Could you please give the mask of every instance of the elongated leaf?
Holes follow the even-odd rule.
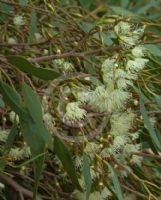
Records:
[[[42,112],[42,110],[40,102],[37,96],[28,85],[24,83],[22,86],[22,89],[23,95],[27,109],[28,109],[30,114],[35,122],[39,122],[39,123],[43,121]]]
[[[88,8],[92,5],[93,1],[94,0],[79,0],[80,4],[87,9],[90,9]]]
[[[24,138],[27,143],[31,148],[32,157],[34,157],[43,153],[44,153],[47,143],[50,147],[52,144],[52,140],[51,136],[48,131],[45,127],[43,123],[41,105],[37,97],[30,87],[25,84],[24,84],[22,88],[26,108],[29,112],[28,119],[27,117],[24,121],[20,116],[21,131],[24,137]],[[42,172],[45,155],[40,156],[42,157],[37,158],[34,162],[34,174],[35,178],[34,187],[34,197],[32,198],[36,199],[37,191],[41,174]]]
[[[9,62],[16,67],[22,71],[29,74],[37,77],[44,80],[52,80],[60,76],[59,73],[58,73],[54,71],[49,69],[39,68],[36,67],[27,60],[24,58],[20,56],[8,56],[7,58],[8,62]]]
[[[1,81],[0,82],[0,92],[1,92],[6,103],[8,103],[12,109],[13,110],[21,117],[24,118],[26,118],[27,113],[25,111],[20,105],[21,105],[19,96],[15,90],[14,90],[9,86],[5,83]]]
[[[134,16],[134,13],[131,12],[121,7],[113,6],[111,6],[111,8],[115,13],[120,15],[123,16]]]
[[[72,181],[74,186],[78,189],[81,190],[81,188],[79,184],[75,169],[74,165],[72,161],[72,158],[70,153],[66,147],[60,139],[56,136],[55,135],[54,142],[54,151],[58,157],[61,161],[65,170],[66,170]]]
[[[14,168],[20,168],[29,164],[41,157],[46,155],[47,153],[48,152],[43,152],[43,153],[36,155],[38,156],[33,157],[28,160],[23,162],[23,163],[16,165],[15,166],[15,162],[13,166],[10,162],[10,166],[12,166]]]
[[[91,31],[95,26],[96,28],[96,23],[94,22],[95,23],[82,22],[81,21],[80,26],[83,30],[83,31],[87,33]]]
[[[8,153],[9,152],[13,145],[14,140],[17,133],[17,128],[16,123],[15,121],[12,127],[6,142],[3,150],[3,156],[5,157]],[[6,164],[6,161],[4,160],[0,160],[0,171],[4,169]]]
[[[28,4],[28,0],[19,0],[19,3],[22,5],[27,5]]]
[[[129,2],[129,0],[121,0],[121,7],[126,8],[128,6]]]
[[[4,10],[4,13],[0,14],[0,20],[4,22],[3,23],[6,21],[8,21],[9,16],[8,15],[12,9],[12,8],[9,4],[5,3],[0,3],[0,8],[3,12]]]
[[[138,14],[146,13],[151,7],[151,4],[147,4],[143,6],[136,11],[137,15]]]
[[[157,147],[160,149],[161,149],[161,145],[155,131],[154,127],[152,126],[147,114],[142,98],[141,97],[140,103],[140,107],[141,113],[143,117],[144,121],[144,123],[146,127],[149,132],[151,138],[153,142],[156,146]]]
[[[90,170],[90,161],[87,155],[84,154],[83,159],[83,172],[86,188],[86,199],[88,199],[90,194],[92,184],[92,180]]]
[[[37,155],[41,154],[45,152],[45,146],[46,146],[43,138],[40,134],[42,130],[40,130],[40,128],[36,123],[35,124],[31,118],[28,118],[28,120],[20,120],[21,128],[22,135],[23,135],[25,140],[30,147],[31,149],[32,157],[39,156]],[[34,175],[35,179],[34,186],[34,195],[33,199],[35,200],[36,199],[37,191],[41,174],[43,167],[43,165],[45,157],[44,157],[45,155],[40,156],[42,157],[36,158],[38,159],[34,161]]]
[[[17,128],[16,121],[15,121],[11,129],[10,134],[9,134],[6,142],[4,148],[4,152],[9,152],[12,147],[13,143],[15,139],[15,137],[17,134]]]
[[[109,170],[111,174],[112,181],[114,185],[115,192],[117,196],[118,200],[124,200],[123,194],[121,189],[119,181],[114,169],[112,167],[110,164],[108,164]]]
[[[42,149],[43,149],[45,145],[44,138],[42,136],[40,131],[41,131],[38,127],[38,125],[32,121],[31,117],[27,118],[29,119],[23,120],[20,118],[20,122],[21,130],[23,136],[27,144],[31,147],[32,155],[33,156],[35,156],[41,153],[42,153]]]
[[[149,44],[145,44],[147,45],[143,45],[148,49],[149,49],[149,50],[152,54],[156,56],[161,57],[161,49],[160,49],[155,45]]]
[[[155,99],[161,110],[161,96],[157,95],[156,94]]]
[[[0,107],[3,108],[5,107],[5,104],[1,97],[0,98]]]
[[[20,121],[21,131],[24,138],[24,139],[30,147],[31,149],[32,157],[34,157],[45,152],[46,145],[49,143],[51,144],[52,140],[49,133],[43,124],[44,123],[39,121],[42,120],[42,119],[39,101],[36,98],[36,96],[32,91],[27,85],[24,85],[23,90],[24,88],[24,97],[26,105],[27,108],[23,108],[19,107],[20,101],[18,94],[11,88],[6,84],[1,82],[0,87],[0,88],[5,100],[15,112],[19,115]],[[35,178],[34,193],[34,199],[36,199],[36,197],[39,181],[43,166],[44,160],[44,155],[43,155],[34,161],[34,174]],[[37,112],[37,115],[33,115],[32,111],[31,113],[31,108],[34,109],[33,112]],[[39,122],[35,120],[35,117],[38,117]],[[1,165],[4,163],[0,163]],[[37,104],[39,105],[34,105]],[[35,106],[36,108],[33,107]],[[41,116],[36,116],[39,115]]]
[[[20,98],[18,93],[8,85],[5,83],[1,81],[0,82],[0,89],[3,90],[3,88],[6,92],[7,94],[7,92],[10,93],[11,93],[11,94],[14,99],[16,104],[20,104]]]
[[[34,181],[33,200],[36,200],[39,183],[41,175],[43,170],[43,166],[45,159],[45,155],[43,155],[35,161],[34,162],[34,177],[35,177]]]
[[[44,140],[45,144],[48,144],[50,147],[52,144],[52,139],[51,135],[48,131],[44,125],[43,121],[42,112],[40,101],[39,101],[37,96],[36,95],[32,90],[27,84],[23,84],[22,89],[23,94],[25,102],[25,104],[34,122],[33,127],[37,131],[38,135],[38,137],[42,137]]]
[[[35,32],[36,34],[37,24],[37,17],[35,12],[34,10],[31,16],[30,28],[28,42],[31,43],[34,37]]]

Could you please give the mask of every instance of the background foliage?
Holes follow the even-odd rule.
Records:
[[[161,199],[161,166],[160,162],[161,158],[160,150],[161,142],[160,127],[161,117],[161,22],[161,0],[141,0],[137,1],[123,0],[117,1],[111,0],[76,0],[54,0],[34,1],[24,0],[14,1],[0,0],[0,21],[1,25],[0,34],[0,123],[0,192],[0,198],[6,199],[77,199],[73,193],[76,189],[82,191],[82,184],[80,180],[80,172],[83,174],[86,195],[86,199],[90,198],[90,194],[96,190],[102,191],[102,184],[108,186],[112,195],[109,199]],[[99,114],[87,109],[92,116],[86,124],[81,127],[76,124],[72,124],[63,120],[66,104],[76,99],[76,93],[81,88],[94,89],[101,81],[100,66],[105,59],[114,55],[120,48],[117,38],[111,31],[116,24],[121,21],[129,21],[135,25],[140,24],[147,26],[142,41],[144,45],[148,50],[147,56],[150,61],[147,66],[142,72],[132,91],[132,99],[129,103],[137,115],[137,126],[143,131],[137,142],[143,144],[143,149],[138,155],[143,158],[141,167],[128,163],[133,172],[126,177],[118,176],[119,169],[123,167],[115,160],[102,161],[98,155],[95,162],[92,166],[90,156],[82,151],[88,140],[96,140],[98,145],[102,144],[96,132],[97,128],[100,135],[106,130],[106,120]],[[99,163],[111,175],[99,180],[93,181],[91,167],[95,168]],[[98,199],[95,194],[91,199]],[[79,164],[83,166],[80,171]],[[77,154],[78,159],[74,158]],[[108,180],[112,181],[110,185]]]

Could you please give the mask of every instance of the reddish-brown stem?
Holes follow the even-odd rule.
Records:
[[[4,183],[5,184],[10,186],[15,189],[15,192],[16,190],[19,194],[21,199],[23,199],[23,196],[27,197],[31,199],[33,199],[33,192],[32,192],[20,185],[18,183],[8,176],[0,174],[0,182]],[[43,200],[39,197],[35,198],[38,200]]]
[[[119,46],[108,46],[110,47],[102,48],[98,49],[84,52],[74,52],[72,51],[65,53],[52,55],[39,57],[35,58],[29,58],[28,60],[31,62],[38,62],[47,61],[55,59],[65,58],[70,57],[74,57],[85,58],[86,56],[97,55],[102,52],[115,51],[121,50],[121,47]]]
[[[132,189],[125,185],[121,184],[121,187],[128,191],[129,192],[134,194],[139,197],[143,199],[148,200],[148,197],[141,193]]]

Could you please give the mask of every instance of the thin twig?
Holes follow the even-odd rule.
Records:
[[[89,51],[83,52],[74,52],[72,51],[65,53],[52,55],[39,57],[35,58],[31,58],[27,59],[31,62],[35,62],[48,61],[55,59],[65,58],[70,57],[74,57],[85,58],[86,56],[97,55],[102,52],[106,52],[107,53],[109,51],[116,51],[121,50],[121,47],[119,46],[109,46],[109,47],[97,49]]]
[[[145,44],[156,44],[161,43],[161,39],[157,39],[153,40],[145,41]]]
[[[137,196],[142,198],[148,200],[148,197],[141,193],[132,189],[125,185],[121,184],[121,187],[130,192],[136,195]]]
[[[36,46],[45,44],[49,42],[51,40],[47,39],[40,42],[30,43],[18,43],[14,44],[4,43],[5,42],[0,43],[0,46],[3,47],[17,47],[22,48],[32,46]]]
[[[32,192],[20,185],[18,183],[8,176],[0,174],[0,181],[5,184],[10,186],[16,190],[19,194],[20,195],[21,193],[21,198],[22,200],[22,195],[31,199],[33,199],[33,192]],[[36,199],[38,200],[42,200],[41,197],[37,197]]]
[[[35,10],[40,13],[53,14],[53,13],[44,9],[39,8],[28,5],[24,5],[17,3],[5,0],[0,0],[0,2],[11,5],[12,6],[20,8],[26,11],[27,10]]]
[[[146,114],[150,115],[157,114],[161,114],[161,111],[150,111]]]
[[[141,152],[139,153],[135,152],[131,154],[141,156],[145,157],[143,156],[147,157],[154,158],[158,160],[161,160],[161,156],[147,153],[143,153]]]

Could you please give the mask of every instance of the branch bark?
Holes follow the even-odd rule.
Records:
[[[52,55],[39,57],[35,58],[29,58],[28,61],[33,62],[39,62],[52,60],[57,59],[70,57],[74,57],[85,58],[87,56],[93,55],[97,55],[103,52],[112,51],[116,51],[121,50],[121,47],[119,46],[109,46],[109,47],[97,49],[89,51],[83,52],[74,52],[72,51],[65,53]]]
[[[132,189],[125,185],[121,184],[121,187],[128,191],[129,192],[133,193],[134,194],[140,198],[145,199],[143,200],[148,200],[148,197],[141,193]]]
[[[23,199],[23,196],[28,197],[28,198],[33,199],[33,192],[32,192],[20,185],[18,183],[8,176],[0,174],[0,182],[1,182],[5,184],[10,186],[15,189],[15,192],[16,190],[19,194],[21,199]],[[42,199],[41,197],[37,197],[37,199],[35,200],[42,200]]]

